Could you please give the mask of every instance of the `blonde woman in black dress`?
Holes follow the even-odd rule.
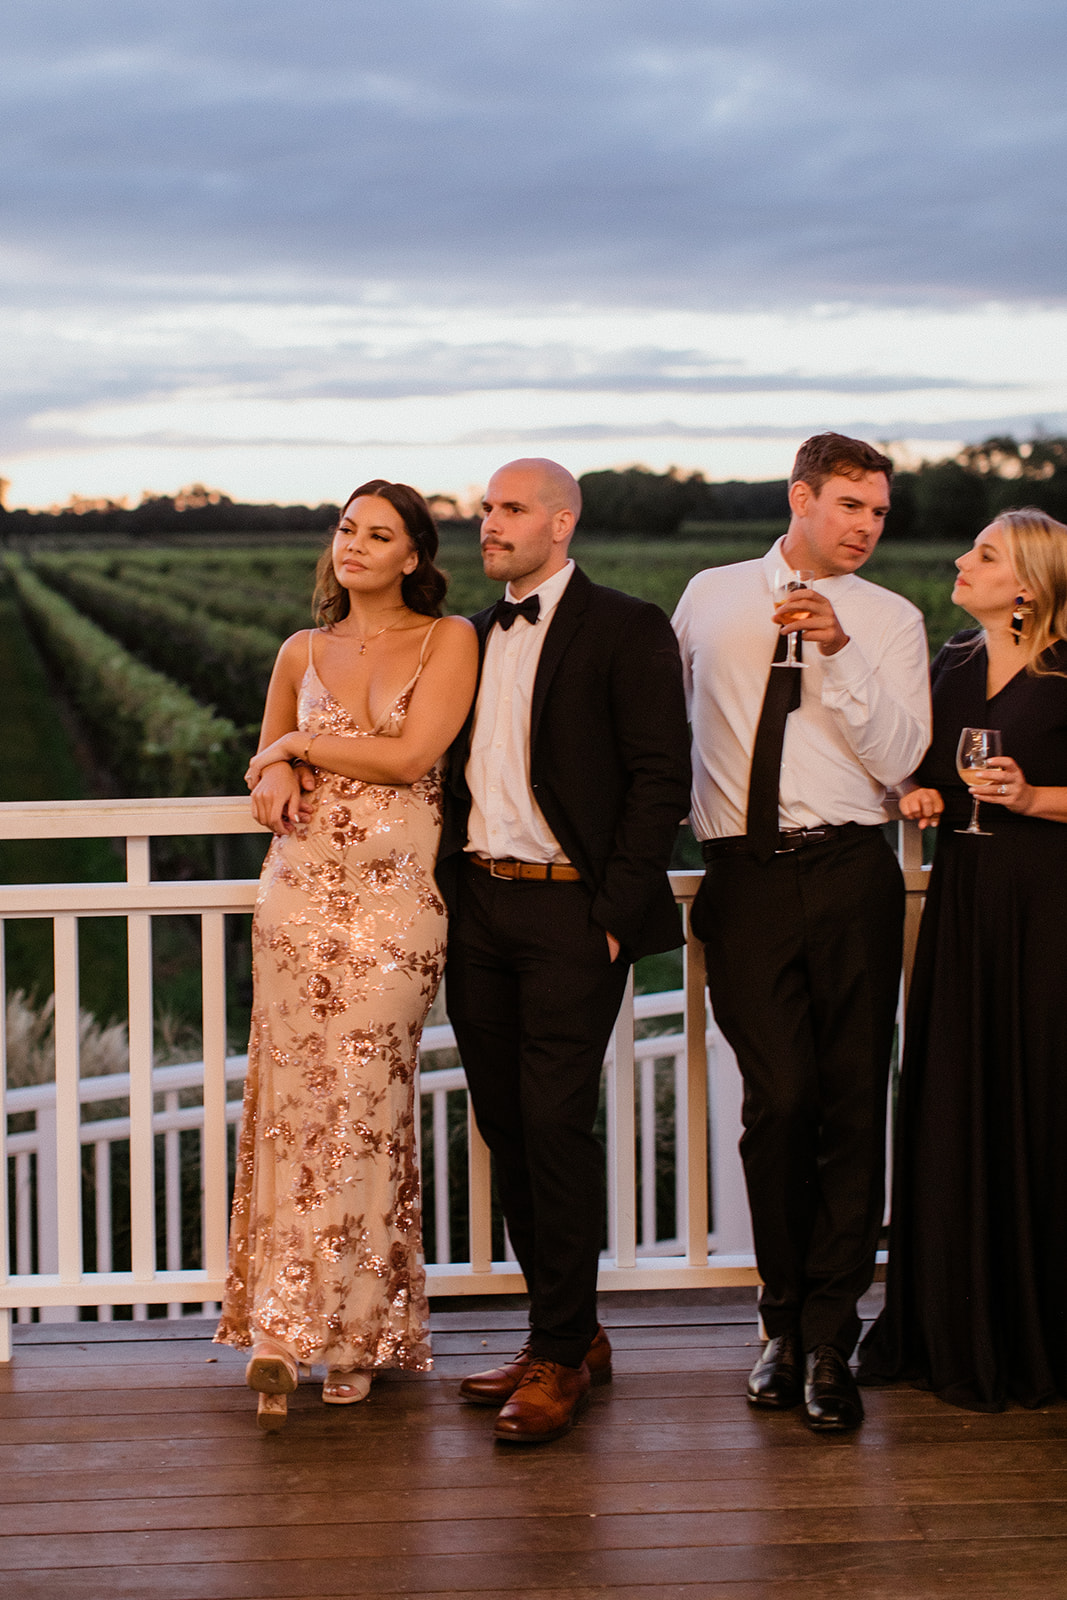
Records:
[[[959,560],[953,599],[981,625],[951,639],[933,663],[934,740],[900,809],[923,826],[939,823],[937,848],[921,930],[908,1013],[898,1118],[886,1309],[861,1348],[860,1382],[910,1379],[961,1406],[989,1412],[1013,1401],[1035,1407],[1067,1392],[1067,931],[1067,528],[1039,511],[1021,509],[998,516]],[[999,728],[1004,749],[985,781],[971,785],[980,802],[982,836],[964,834],[972,797],[954,768],[957,743],[962,727]]]

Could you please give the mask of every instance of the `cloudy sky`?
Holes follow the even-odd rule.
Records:
[[[509,455],[553,454],[577,471],[633,463],[701,469],[712,477],[780,475],[806,434],[830,426],[936,457],[995,431],[1067,430],[1065,7],[1057,0],[899,0],[885,8],[831,0],[92,0],[6,0],[0,117],[0,466],[11,505],[171,491],[197,478],[243,499],[335,500],[372,471],[463,496]]]

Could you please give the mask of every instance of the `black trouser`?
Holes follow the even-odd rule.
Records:
[[[590,921],[590,896],[583,884],[500,880],[465,865],[450,926],[446,982],[447,1004],[469,1085],[478,1126],[494,1158],[498,1190],[509,1234],[530,1294],[531,1351],[538,1357],[579,1366],[597,1330],[596,1279],[604,1228],[603,1150],[594,1133],[603,1059],[625,987],[628,967],[623,958],[611,963],[604,930]]]
[[[806,1350],[829,1342],[848,1358],[861,1329],[855,1303],[870,1285],[884,1206],[885,1101],[901,968],[903,882],[895,859],[879,828],[857,828],[836,839],[760,862],[745,852],[711,860],[694,907],[693,927],[706,944],[709,995],[717,1022],[735,1051],[744,1082],[742,1154],[761,1279],[761,1312],[768,1337],[797,1329]]]

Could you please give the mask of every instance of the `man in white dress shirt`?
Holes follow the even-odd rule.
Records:
[[[611,1347],[596,1318],[596,1279],[604,1229],[603,1154],[594,1132],[604,1054],[633,959],[681,944],[681,928],[665,868],[689,799],[688,735],[678,647],[667,618],[658,607],[592,583],[567,555],[581,503],[575,479],[553,461],[515,461],[492,475],[483,504],[482,553],[487,575],[508,582],[504,600],[473,619],[484,654],[472,720],[452,753],[437,879],[450,910],[447,1001],[480,1129],[491,1150],[502,1207],[530,1295],[530,1338],[513,1362],[463,1380],[465,1400],[499,1408],[494,1437],[505,1443],[542,1443],[566,1432],[591,1382],[610,1378]]]
[[[892,463],[864,442],[824,433],[801,446],[790,481],[789,531],[764,558],[703,572],[691,581],[673,617],[685,671],[693,741],[692,821],[707,867],[693,911],[693,928],[706,944],[709,992],[717,1021],[737,1055],[744,1083],[742,1152],[761,1279],[760,1309],[768,1341],[747,1383],[750,1404],[774,1410],[803,1403],[811,1427],[837,1433],[862,1422],[862,1403],[848,1364],[858,1336],[857,1302],[871,1282],[884,1201],[885,1098],[900,975],[903,901],[901,874],[883,834],[886,791],[912,774],[930,739],[928,654],[922,616],[905,598],[854,576],[875,548],[889,507]],[[809,577],[777,608],[772,590],[780,567]],[[776,666],[790,632],[802,637],[803,667]]]

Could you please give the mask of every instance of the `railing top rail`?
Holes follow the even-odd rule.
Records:
[[[228,834],[253,834],[267,831],[253,820],[247,796],[205,797],[16,802],[0,803],[0,839],[39,839],[112,838]]]
[[[90,838],[136,838],[266,833],[253,819],[247,796],[200,797],[19,802],[0,803],[0,839],[36,840]],[[913,822],[902,827],[902,861],[908,890],[923,892],[928,870],[922,867],[922,836]],[[676,900],[691,901],[702,877],[701,869],[670,872]]]

